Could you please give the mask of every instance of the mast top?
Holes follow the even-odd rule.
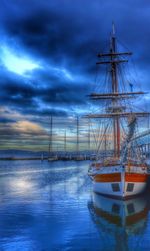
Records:
[[[113,21],[112,24],[112,37],[115,37],[115,25]]]

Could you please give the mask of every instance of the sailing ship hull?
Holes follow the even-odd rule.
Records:
[[[129,197],[140,194],[141,193],[145,190],[148,178],[148,174],[144,173],[131,173],[123,172],[119,172],[117,173],[113,173],[97,174],[93,176],[93,191],[100,194],[106,195],[112,197],[117,197],[122,199],[126,199]]]

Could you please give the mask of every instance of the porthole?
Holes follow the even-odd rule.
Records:
[[[134,188],[134,183],[129,183],[128,182],[126,191],[128,192],[132,192]]]
[[[111,184],[113,192],[117,192],[120,191],[119,183],[113,183]]]

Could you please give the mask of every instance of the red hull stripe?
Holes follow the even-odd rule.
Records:
[[[146,182],[148,178],[148,174],[144,174],[134,173],[125,173],[125,181],[128,182]]]
[[[97,182],[121,182],[121,174],[119,173],[112,173],[108,174],[98,174],[94,176],[94,181]]]
[[[121,173],[109,173],[107,174],[96,174],[94,177],[94,181],[97,182],[121,182]],[[131,173],[125,173],[125,182],[146,182],[148,178],[148,174]]]

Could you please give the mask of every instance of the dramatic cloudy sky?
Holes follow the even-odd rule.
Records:
[[[0,145],[1,149],[13,148],[24,149],[46,149],[47,145],[48,133],[49,116],[54,115],[57,117],[75,116],[81,114],[88,109],[86,95],[90,92],[96,70],[96,54],[106,48],[106,43],[110,34],[112,21],[115,21],[118,39],[131,51],[133,51],[133,57],[138,77],[137,82],[143,86],[144,90],[149,91],[150,87],[149,79],[150,59],[150,4],[148,0],[129,0],[125,1],[115,0],[78,0],[74,1],[68,0],[1,0],[0,15],[0,84],[1,88],[0,95]]]

